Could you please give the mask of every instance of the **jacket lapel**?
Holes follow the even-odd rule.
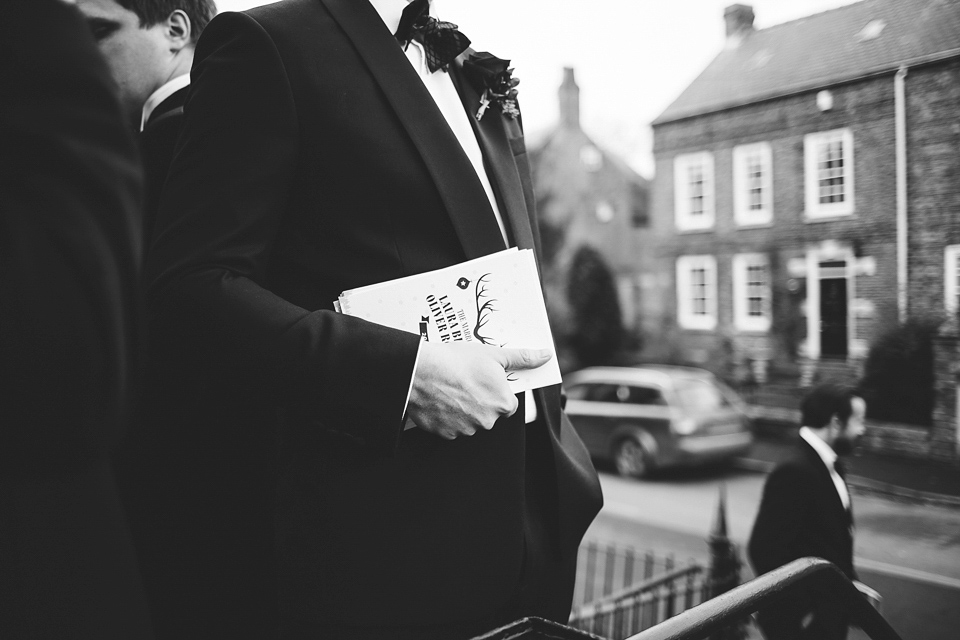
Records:
[[[519,249],[535,249],[534,238],[520,177],[511,144],[523,145],[522,139],[511,140],[507,134],[504,118],[499,112],[499,108],[492,105],[478,123],[475,115],[480,105],[480,94],[463,75],[460,64],[451,65],[451,74],[486,161],[486,168],[496,190],[503,208],[501,214],[505,217],[510,229],[513,241]]]
[[[487,197],[473,167],[433,99],[370,3],[356,0],[321,0],[352,42],[419,152],[437,188],[468,259],[503,250],[503,240]]]

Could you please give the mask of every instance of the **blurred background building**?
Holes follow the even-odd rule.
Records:
[[[865,0],[767,28],[755,29],[753,7],[735,3],[724,10],[725,46],[698,76],[653,122],[655,178],[648,183],[616,156],[598,146],[580,127],[579,91],[572,68],[567,68],[559,91],[560,121],[531,151],[543,238],[548,305],[563,355],[562,368],[643,361],[704,366],[756,396],[758,402],[795,408],[798,390],[818,380],[836,378],[865,384],[873,418],[925,427],[916,438],[919,455],[957,450],[955,419],[936,426],[934,404],[956,398],[956,381],[936,377],[934,341],[960,303],[960,174],[960,3],[943,0]],[[955,343],[949,343],[945,361],[957,362]],[[953,388],[937,398],[936,385]]]
[[[641,325],[649,317],[641,313],[643,274],[653,271],[653,256],[649,249],[649,183],[614,154],[598,146],[582,129],[580,119],[580,92],[573,69],[567,67],[558,93],[561,120],[530,150],[543,247],[544,283],[551,321],[561,350],[561,366],[565,370],[591,364],[607,363],[626,350],[636,349],[640,335],[656,327]]]

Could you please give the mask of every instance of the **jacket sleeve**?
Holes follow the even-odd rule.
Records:
[[[185,337],[183,342],[214,353],[230,353],[231,365],[279,401],[289,401],[337,424],[337,428],[373,447],[393,450],[402,431],[402,415],[419,344],[419,337],[325,310],[308,311],[273,293],[266,284],[265,274],[273,244],[287,207],[300,149],[298,113],[282,60],[274,42],[260,24],[246,14],[226,13],[211,21],[198,44],[181,136],[160,202],[154,242],[147,259],[148,303],[155,330]]]

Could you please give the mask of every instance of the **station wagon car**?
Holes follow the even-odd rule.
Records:
[[[642,477],[655,469],[727,459],[749,450],[753,440],[747,406],[737,394],[708,371],[696,368],[660,365],[646,365],[631,367],[592,367],[572,373],[563,379],[567,398],[566,413],[592,456],[599,460],[612,460],[618,472],[623,476]]]

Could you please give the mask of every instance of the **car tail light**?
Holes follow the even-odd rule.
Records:
[[[693,418],[685,417],[673,421],[672,423],[673,431],[679,435],[688,435],[697,430],[697,423]]]

